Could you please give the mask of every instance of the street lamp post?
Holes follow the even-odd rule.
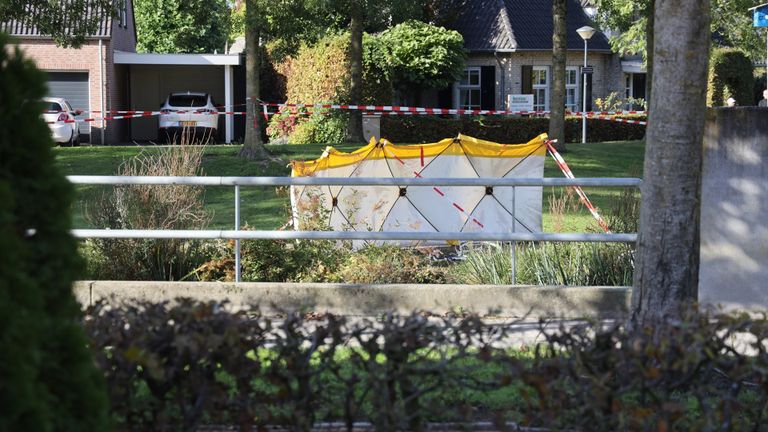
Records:
[[[583,89],[582,96],[582,143],[586,143],[587,139],[587,118],[586,114],[587,106],[587,100],[586,96],[587,90],[586,69],[588,66],[588,60],[587,56],[588,50],[588,40],[595,34],[596,30],[593,27],[585,26],[577,29],[577,32],[584,41],[584,68],[582,72]]]

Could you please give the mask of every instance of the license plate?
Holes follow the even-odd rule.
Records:
[[[182,127],[196,127],[196,121],[181,121],[180,123]]]

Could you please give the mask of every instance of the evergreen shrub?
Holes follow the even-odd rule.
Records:
[[[49,129],[41,118],[44,107],[40,99],[46,94],[45,76],[0,32],[0,169],[0,275],[0,431],[101,431],[110,429],[107,400],[103,380],[93,363],[79,320],[82,312],[72,293],[72,284],[79,276],[83,267],[77,252],[77,243],[70,233],[73,187],[56,168]]]
[[[752,61],[741,50],[730,48],[715,48],[710,58],[710,66],[707,93],[707,105],[716,107],[725,105],[728,98],[733,97],[739,105],[752,105],[754,82]]]

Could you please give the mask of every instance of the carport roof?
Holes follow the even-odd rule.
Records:
[[[169,54],[147,53],[138,53],[119,51],[116,50],[114,54],[114,64],[121,64],[150,65],[207,65],[216,66],[237,65],[241,65],[240,54]]]

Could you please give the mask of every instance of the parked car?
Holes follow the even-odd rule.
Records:
[[[174,141],[174,138],[185,134],[198,140],[206,141],[209,137],[215,139],[218,127],[218,111],[210,95],[206,93],[187,92],[185,93],[171,93],[160,108],[159,129],[159,136],[161,140]]]
[[[43,101],[45,105],[43,116],[44,120],[47,122],[54,141],[63,146],[67,145],[72,146],[76,146],[80,143],[78,123],[74,122],[76,116],[81,114],[82,110],[74,110],[69,103],[69,102],[62,98],[45,97]],[[68,120],[73,122],[67,123]]]

